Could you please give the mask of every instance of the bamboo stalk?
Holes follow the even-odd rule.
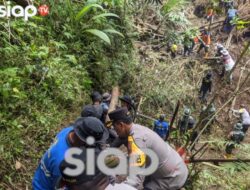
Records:
[[[193,159],[188,162],[192,163],[207,162],[250,162],[250,159]]]
[[[237,66],[241,61],[245,55],[248,50],[250,46],[250,42],[248,42],[246,46],[244,48],[240,56],[237,60],[234,66],[230,72],[228,73],[228,77],[226,78],[230,78],[229,77],[233,72],[236,68]]]

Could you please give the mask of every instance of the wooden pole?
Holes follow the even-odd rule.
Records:
[[[172,128],[176,117],[178,113],[180,105],[180,100],[178,100],[174,113],[169,126],[169,135],[170,133]],[[165,140],[166,142],[167,140],[167,135]]]
[[[115,110],[117,105],[118,105],[119,91],[119,87],[117,86],[115,87],[113,87],[112,92],[112,96],[111,101],[110,103],[108,112],[109,113]],[[108,116],[108,114],[107,114],[106,118],[106,122],[110,120]]]
[[[151,117],[137,112],[136,114],[137,116],[145,118],[153,121],[157,120]]]
[[[250,162],[250,159],[192,159],[188,161],[191,163],[206,162],[214,162],[212,163],[221,162]]]
[[[248,42],[245,47],[244,47],[242,52],[240,56],[237,60],[234,66],[230,72],[230,74],[229,72],[227,78],[229,78],[229,77],[233,72],[236,68],[237,66],[241,61],[247,52],[250,46],[250,42]]]
[[[140,97],[140,100],[135,114],[135,118],[134,122],[136,122],[136,117],[138,112],[140,112],[140,107],[143,101],[143,97]]]

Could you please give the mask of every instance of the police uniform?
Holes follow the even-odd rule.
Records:
[[[150,129],[146,127],[136,124],[132,123],[132,127],[130,128],[130,132],[128,138],[128,143],[127,147],[130,156],[136,156],[135,163],[134,164],[141,167],[146,167],[150,165],[150,160],[146,156],[143,151],[144,148],[150,149],[155,152],[159,159],[159,163],[158,168],[154,173],[149,176],[146,176],[144,181],[144,176],[137,175],[136,177],[127,179],[126,183],[138,188],[143,181],[144,190],[166,190],[164,189],[172,190],[176,190],[181,188],[184,184],[187,178],[188,174],[188,170],[184,162],[177,152],[167,143],[162,140],[157,134]],[[114,111],[109,114],[110,119],[114,121],[118,120],[128,113],[125,108],[121,108],[121,109]]]
[[[132,140],[131,144],[137,146],[137,149],[133,149],[134,152],[130,152],[133,154],[139,152],[140,157],[143,157],[137,161],[142,166],[146,166],[148,165],[147,161],[143,152],[143,148],[149,148],[155,152],[159,159],[159,165],[157,170],[151,175],[146,177],[144,183],[144,189],[151,190],[162,190],[164,189],[173,190],[181,188],[184,184],[187,178],[188,172],[187,168],[181,157],[179,155],[172,147],[161,139],[158,135],[148,128],[137,124],[133,124],[130,133],[130,137]]]

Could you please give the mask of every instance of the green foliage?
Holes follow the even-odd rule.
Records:
[[[95,29],[87,29],[89,30],[85,30],[85,31],[95,35],[102,39],[104,41],[108,43],[109,44],[111,44],[109,37],[106,35],[107,34],[99,30]]]
[[[183,0],[169,0],[163,5],[162,9],[165,14],[169,13],[177,9],[180,9],[181,5],[182,5],[186,2]]]
[[[88,95],[93,89],[102,91],[110,90],[113,85],[131,73],[134,63],[130,39],[125,39],[126,33],[126,22],[120,22],[120,7],[116,8],[112,5],[122,5],[121,1],[80,1],[76,2],[60,0],[56,2],[49,0],[50,14],[46,17],[32,17],[27,23],[21,19],[11,17],[8,23],[6,18],[0,20],[0,136],[0,189],[5,189],[7,185],[22,189],[27,185],[29,186],[35,168],[41,156],[47,148],[56,132],[58,132],[59,124],[68,125],[68,121],[62,123],[62,119],[75,112],[73,121],[79,114],[82,104],[88,100]],[[25,166],[25,172],[16,171],[15,165],[17,159]],[[122,72],[126,65],[128,73]],[[105,7],[102,2],[108,2]],[[18,184],[24,185],[19,188]],[[38,2],[33,2],[38,6]],[[125,86],[127,81],[123,81]]]
[[[103,10],[103,7],[101,5],[95,4],[91,4],[86,6],[76,15],[76,20],[80,20],[83,16],[87,14],[87,12],[91,11],[89,10],[91,9],[95,7],[95,8],[99,8],[99,9]]]
[[[240,20],[241,19],[237,17],[235,18],[231,21],[233,25],[234,23],[239,31],[240,30],[247,28],[247,27],[250,23],[250,21],[246,21]]]

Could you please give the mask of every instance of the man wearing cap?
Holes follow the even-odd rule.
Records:
[[[53,144],[50,147],[43,156],[38,167],[36,171],[32,182],[32,186],[34,190],[54,190],[57,181],[61,175],[59,168],[60,164],[64,159],[65,153],[69,148],[74,147],[82,147],[87,146],[86,142],[86,138],[90,136],[94,137],[98,146],[105,143],[108,136],[107,134],[104,134],[104,127],[101,121],[96,118],[92,117],[87,117],[85,118],[81,118],[75,121],[75,123],[66,128],[62,130],[57,134]]]
[[[212,85],[212,73],[210,70],[203,79],[202,82],[199,93],[200,93],[200,97],[199,97],[201,101],[205,103],[206,101],[207,103],[207,96],[208,92],[211,93]]]
[[[145,149],[151,149],[157,155],[159,159],[159,163],[158,168],[152,175],[146,176],[144,181],[142,175],[139,175],[132,177],[131,176],[127,178],[126,183],[138,188],[143,181],[144,190],[164,190],[162,189],[175,190],[180,189],[184,184],[187,178],[188,172],[187,168],[184,162],[177,152],[165,142],[154,132],[148,128],[137,124],[134,124],[126,108],[120,108],[110,113],[109,112],[109,117],[113,123],[113,125],[117,133],[120,138],[127,138],[128,142],[127,146],[129,155],[132,156],[132,155],[137,157],[136,161],[134,164],[139,167],[146,167],[150,164],[150,160],[143,151]]]
[[[134,109],[134,102],[132,98],[130,97],[132,96],[125,95],[121,97],[119,97],[119,99],[121,102],[121,107],[125,107],[129,110],[127,111],[132,111],[130,110]]]
[[[230,72],[233,68],[235,64],[234,60],[233,60],[228,51],[224,49],[224,50],[221,51],[223,64],[223,69],[221,75],[222,78],[225,74]],[[232,74],[228,77],[230,77],[230,83],[232,80]]]
[[[123,107],[127,108],[130,113],[130,116],[131,114],[133,120],[134,120],[136,116],[135,109],[134,101],[131,96],[125,95],[121,97],[119,97],[119,99],[121,102],[121,107]]]
[[[246,134],[248,129],[250,126],[250,117],[249,113],[244,105],[241,105],[241,109],[237,110],[232,109],[233,113],[239,114],[241,119],[241,122],[243,126],[241,127],[243,127],[242,131]]]

